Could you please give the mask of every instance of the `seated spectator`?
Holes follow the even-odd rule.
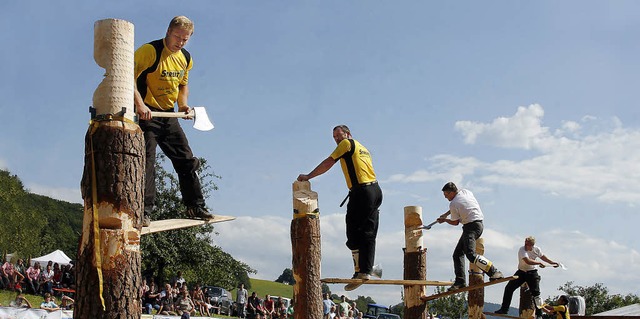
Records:
[[[210,311],[209,313],[210,306],[205,300],[204,294],[199,284],[196,284],[192,292],[192,293],[191,297],[199,313],[203,316],[210,317]]]
[[[17,289],[17,294],[15,300],[10,303],[11,308],[12,307],[21,308],[32,308],[32,306],[29,301],[25,298],[20,289]]]
[[[256,292],[254,291],[248,299],[247,302],[247,308],[246,306],[247,312],[247,318],[250,319],[254,319],[254,318],[256,314],[256,310],[260,302],[260,300],[257,296]]]
[[[15,269],[13,265],[10,261],[6,261],[0,268],[0,274],[4,288],[8,290],[12,290],[14,289],[15,279]]]
[[[151,314],[154,308],[157,312],[160,308],[160,293],[157,291],[155,283],[152,281],[149,288],[143,296],[143,303],[144,307],[143,312],[146,312],[146,314]]]
[[[272,300],[271,299],[269,294],[267,294],[264,301],[263,305],[265,310],[265,314],[268,319],[272,319],[276,314],[276,310],[274,301]]]
[[[63,288],[75,289],[75,276],[71,264],[68,264],[62,267],[60,286]]]
[[[174,308],[178,315],[188,318],[192,315],[195,315],[196,311],[195,309],[195,305],[189,295],[186,285],[183,285],[178,296],[175,301]],[[185,317],[185,313],[187,314]]]
[[[41,303],[40,308],[48,311],[49,312],[60,310],[60,307],[57,305],[52,301],[52,297],[50,293],[45,293],[44,296],[44,301]]]
[[[72,310],[73,308],[74,303],[74,299],[70,298],[70,297],[63,294],[61,299],[61,303],[60,308],[63,310]]]
[[[23,259],[19,258],[16,263],[14,267],[15,267],[16,277],[16,282],[18,284],[20,284],[20,287],[16,287],[22,289],[22,283],[23,283],[26,276],[26,268]],[[19,278],[17,278],[17,277],[21,277]]]
[[[40,280],[40,284],[43,291],[46,295],[46,293],[53,294],[53,290],[52,290],[54,283],[53,281],[54,273],[50,264],[48,264],[46,270],[42,271]]]
[[[53,273],[54,273],[52,282],[53,286],[53,288],[59,288],[61,287],[62,275],[62,271],[58,263],[54,263],[53,268]]]
[[[40,271],[41,273],[39,261],[35,263],[35,264],[27,269],[25,274],[26,274],[25,282],[27,283],[27,287],[31,289],[31,291],[34,295],[39,293],[40,285],[39,278],[40,280]]]
[[[174,302],[175,298],[170,284],[166,282],[165,287],[160,293],[160,307],[157,313],[164,315],[178,315],[174,310]]]

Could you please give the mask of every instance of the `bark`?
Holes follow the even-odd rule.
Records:
[[[144,157],[144,137],[137,124],[114,121],[104,121],[96,128],[88,130],[85,142],[85,165],[82,184],[85,211],[81,241],[79,246],[76,283],[77,289],[74,318],[140,318],[142,310],[139,289],[141,282],[140,267],[141,263],[140,248],[140,232],[143,201]],[[100,254],[103,279],[104,310],[100,299],[98,271],[95,256],[95,240],[92,188],[95,184],[97,201]],[[92,168],[95,163],[95,182],[92,178]]]
[[[407,206],[404,208],[405,240],[404,265],[404,272],[403,276],[405,280],[426,280],[426,249],[423,249],[423,231],[417,228],[422,226],[422,208],[418,206]],[[425,286],[419,286],[414,285],[410,286],[404,286],[404,317],[407,319],[426,319],[428,315],[427,303],[421,301],[419,297],[425,293]]]
[[[520,296],[519,313],[521,318],[528,318],[535,317],[535,308],[532,297],[531,293],[526,285],[520,288]]]
[[[322,290],[320,280],[321,250],[320,224],[317,200],[317,193],[311,191],[309,181],[293,183],[293,199],[294,217],[291,223],[292,261],[292,268],[295,281],[293,302],[295,319],[321,319],[323,314],[322,307]]]
[[[486,317],[483,312],[484,302],[484,288],[483,288],[473,290],[468,292],[468,305],[469,319],[485,319]],[[484,283],[484,275],[482,271],[476,266],[474,264],[470,264],[469,281],[470,286],[478,285]],[[476,242],[476,254],[480,255],[484,255],[484,238],[479,238]]]

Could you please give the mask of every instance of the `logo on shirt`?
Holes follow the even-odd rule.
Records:
[[[185,71],[184,70],[174,71],[163,70],[161,73],[161,77],[163,78],[168,77],[183,77],[185,73]]]

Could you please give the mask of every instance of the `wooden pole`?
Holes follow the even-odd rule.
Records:
[[[292,263],[293,276],[295,280],[293,302],[295,319],[321,319],[323,314],[322,301],[322,291],[320,279],[321,251],[320,225],[317,194],[311,190],[309,181],[295,181],[293,185],[293,219],[291,223]]]
[[[143,133],[133,119],[134,112],[133,107],[133,24],[123,20],[107,19],[98,21],[94,24],[94,57],[97,64],[106,70],[105,77],[94,93],[93,102],[95,113],[85,139],[85,164],[81,186],[84,203],[83,229],[79,245],[76,282],[76,299],[73,318],[141,318],[142,309],[139,289],[141,282],[140,230],[143,207],[143,196],[145,153]]]
[[[485,319],[486,317],[483,312],[484,302],[484,288],[483,288],[473,290],[468,292],[468,315],[469,319]],[[470,263],[469,278],[469,286],[478,285],[484,283],[484,275],[482,271],[474,264]],[[479,237],[476,241],[476,255],[484,255],[484,239]]]
[[[519,314],[520,318],[531,318],[535,317],[535,308],[530,290],[526,284],[525,284],[520,287]]]
[[[422,218],[422,207],[418,206],[405,206],[404,211],[405,237],[404,262],[404,280],[426,280],[426,248],[423,248],[423,232],[419,227],[423,225]],[[409,319],[426,319],[428,315],[427,303],[420,300],[420,296],[425,295],[425,286],[419,286],[414,285],[410,286],[404,286],[404,318]]]

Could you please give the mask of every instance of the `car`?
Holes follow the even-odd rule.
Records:
[[[277,303],[279,298],[282,298],[282,300],[287,308],[289,308],[291,301],[291,299],[290,298],[275,296],[270,296],[270,298],[273,302],[274,300],[274,305],[278,304]]]
[[[384,313],[379,315],[378,315],[377,319],[401,319],[400,315],[388,313]]]
[[[376,319],[382,314],[390,314],[390,308],[384,305],[370,303],[370,304],[367,305],[367,310],[363,316],[363,318]]]
[[[232,315],[234,307],[234,303],[232,299],[232,295],[225,289],[220,287],[210,286],[203,286],[202,289],[205,293],[205,298],[210,301],[208,302],[212,305],[220,308],[220,314],[228,315],[228,316]]]

